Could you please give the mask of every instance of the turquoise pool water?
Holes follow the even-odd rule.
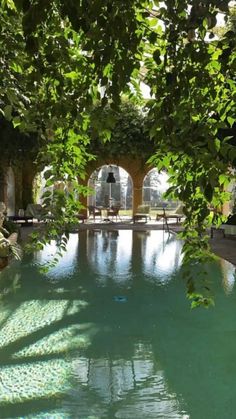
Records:
[[[0,418],[45,418],[49,419],[90,418],[137,418],[184,418],[214,419],[234,418],[236,414],[236,297],[234,288],[235,268],[223,260],[209,267],[216,304],[215,308],[191,310],[185,295],[185,285],[179,273],[181,262],[181,242],[161,231],[137,232],[127,230],[113,231],[96,230],[71,235],[68,251],[58,265],[47,274],[39,274],[38,263],[44,264],[51,256],[55,250],[52,245],[21,264],[15,263],[0,274],[1,297],[0,304]]]

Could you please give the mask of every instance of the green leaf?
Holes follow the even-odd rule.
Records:
[[[221,145],[221,141],[217,138],[216,137],[214,141],[215,143],[215,148],[217,152],[219,152]]]
[[[18,117],[14,117],[12,123],[13,121],[13,124],[14,128],[15,128],[21,125],[21,119]]]
[[[10,105],[8,105],[4,107],[3,112],[4,110],[4,114],[6,118],[6,119],[10,121],[12,116],[12,106]]]
[[[158,65],[162,63],[161,62],[160,51],[158,49],[156,49],[153,54],[153,58],[157,65],[158,63]]]
[[[22,74],[23,72],[23,70],[20,64],[15,62],[11,65],[12,70],[17,73]]]
[[[68,73],[65,73],[65,77],[72,80],[77,80],[79,78],[79,74],[77,72],[73,71],[72,71]]]
[[[4,0],[4,2],[6,5],[10,10],[17,11],[16,7],[13,0]]]
[[[219,177],[219,183],[220,185],[224,185],[226,187],[229,185],[230,181],[228,176],[224,174],[221,174]]]
[[[235,122],[235,119],[229,116],[227,117],[227,121],[231,127],[232,127]]]
[[[205,191],[204,189],[204,194],[208,202],[211,202],[212,200],[214,190],[210,183],[209,182],[206,186]]]

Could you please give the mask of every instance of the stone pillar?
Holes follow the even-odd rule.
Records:
[[[80,210],[80,213],[86,217],[87,219],[87,197],[83,196],[82,195],[79,199],[81,203],[84,207],[84,208]]]
[[[120,162],[122,167],[125,169],[130,176],[132,180],[133,184],[133,214],[137,212],[138,205],[142,205],[143,199],[143,181],[145,176],[150,169],[140,160],[138,159],[134,159],[126,158]]]
[[[230,202],[225,202],[222,207],[222,211],[223,215],[229,216],[227,215],[229,215],[231,211],[230,210]]]
[[[7,207],[7,214],[10,215],[14,215],[16,214],[15,207],[15,175],[13,170],[11,166],[9,166],[7,170],[6,181],[7,179],[7,203],[6,201]]]
[[[15,177],[15,213],[17,216],[19,208],[23,208],[22,201],[22,167],[19,165],[15,166],[14,165],[13,169]]]
[[[141,183],[137,183],[135,179],[133,179],[133,213],[137,212],[137,209],[139,205],[142,205],[142,190],[143,184]]]
[[[126,170],[132,180],[133,185],[133,213],[137,211],[137,207],[142,204],[142,197],[143,181],[145,176],[152,167],[147,166],[143,160],[144,159],[135,158],[128,156],[122,157],[118,156],[114,157],[114,156],[110,157],[107,155],[106,159],[100,158],[95,161],[89,162],[87,168],[87,176],[86,181],[88,182],[90,176],[95,169],[99,169],[104,165],[108,166],[111,165],[119,166]],[[87,205],[87,197],[81,197],[80,200],[84,205]],[[88,184],[83,181],[83,184]],[[80,182],[80,180],[77,181]]]
[[[7,197],[7,189],[6,176],[5,174],[6,168],[0,170],[0,201],[6,203]]]
[[[33,183],[36,172],[36,169],[31,162],[24,162],[24,164],[22,170],[22,208],[26,209],[26,208],[29,203],[33,203]]]

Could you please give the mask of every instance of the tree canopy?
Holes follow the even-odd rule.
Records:
[[[118,109],[114,109],[108,104],[102,108],[99,106],[94,108],[91,114],[93,129],[91,128],[89,149],[91,153],[100,157],[111,157],[124,156],[137,157],[145,163],[147,160],[155,151],[153,138],[152,140],[149,135],[150,123],[145,108],[142,109],[130,100],[122,100]],[[107,126],[107,135],[104,137],[104,126]],[[99,135],[100,131],[102,135]]]
[[[101,113],[107,104],[116,112],[122,95],[142,105],[140,82],[144,82],[150,89],[150,99],[145,102],[148,112],[150,138],[158,146],[150,161],[158,167],[169,171],[173,185],[170,189],[170,194],[184,202],[186,218],[184,231],[186,264],[194,264],[209,258],[209,246],[204,232],[210,220],[209,205],[220,208],[227,196],[224,190],[232,177],[231,167],[236,157],[236,150],[229,133],[235,122],[235,69],[236,65],[235,34],[230,27],[219,39],[215,35],[218,14],[228,19],[230,2],[222,0],[170,0],[164,1],[147,0],[1,0],[0,22],[1,26],[0,49],[1,53],[0,108],[2,115],[23,132],[35,132],[40,140],[40,158],[43,164],[53,166],[47,174],[48,184],[56,180],[71,180],[75,191],[85,192],[77,183],[77,175],[83,177],[87,161],[93,157],[87,148],[92,139],[89,134],[96,131],[102,141],[109,140],[113,118],[110,113],[102,126],[98,123],[100,116],[92,114],[95,105],[100,107]],[[203,295],[207,287],[199,279],[197,287],[187,270],[186,272],[189,293],[196,305],[203,303],[207,305],[210,300]],[[75,205],[74,201],[61,196],[54,198],[71,213]],[[58,210],[56,227],[64,226],[63,213]]]

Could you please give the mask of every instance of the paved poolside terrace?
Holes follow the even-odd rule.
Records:
[[[132,219],[127,217],[121,220],[108,221],[96,220],[96,222],[90,219],[85,221],[84,223],[79,223],[76,229],[78,231],[88,229],[106,229],[108,230],[112,228],[117,229],[130,229],[139,231],[152,230],[161,230],[166,227],[161,219],[160,221],[149,220],[148,222],[140,221],[133,223]],[[215,230],[214,233],[213,238],[210,239],[210,243],[212,251],[217,255],[232,263],[232,264],[236,266],[236,236],[228,236],[224,237],[222,230]],[[23,242],[27,240],[27,238],[32,231],[38,230],[42,228],[42,224],[37,222],[30,226],[21,226],[21,231],[20,235]],[[176,224],[175,220],[172,221],[174,222],[168,221],[169,231],[176,234],[182,230],[182,226],[180,224]]]

